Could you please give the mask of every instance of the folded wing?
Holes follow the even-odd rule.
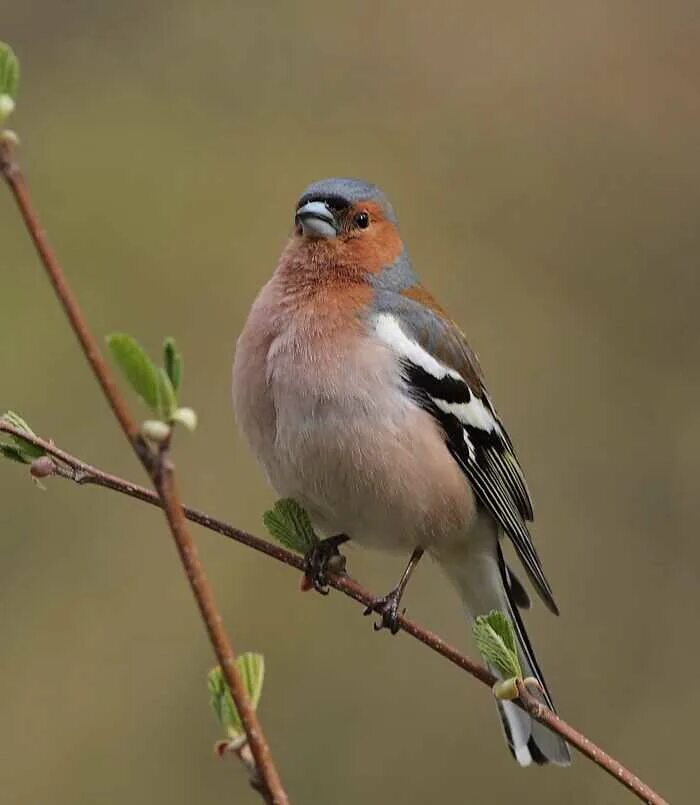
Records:
[[[395,352],[400,362],[407,393],[441,425],[448,449],[469,480],[476,496],[510,538],[534,585],[550,610],[559,614],[526,523],[533,518],[532,502],[511,442],[486,392],[478,363],[460,330],[444,316],[439,308],[435,311],[410,299],[401,296],[399,303],[391,306],[393,310],[380,310],[374,321],[377,335]]]

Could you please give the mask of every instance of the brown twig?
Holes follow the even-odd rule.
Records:
[[[668,805],[664,799],[645,784],[633,773],[537,700],[522,684],[518,683],[520,698],[519,704],[537,720],[565,739],[582,754],[602,768],[643,801],[651,805]],[[162,505],[157,496],[150,490],[103,471],[58,448],[51,442],[28,434],[0,420],[0,430],[25,439],[57,459],[53,473],[80,484],[101,486],[156,506]],[[195,509],[184,506],[183,510],[187,519],[275,559],[303,572],[305,564],[300,556]],[[400,629],[491,688],[497,679],[488,669],[464,655],[433,632],[421,626],[411,619],[401,615],[399,619]],[[367,607],[377,598],[348,576],[328,574],[328,584]]]
[[[144,446],[136,423],[131,417],[124,401],[119,393],[106,363],[83,317],[76,299],[68,285],[55,253],[49,243],[46,234],[33,210],[27,186],[13,154],[13,141],[8,139],[0,139],[0,169],[14,196],[21,215],[50,281],[69,320],[72,328],[113,412],[125,434],[133,444],[140,444],[142,451]]]
[[[525,710],[535,719],[563,737],[566,741],[592,760],[614,778],[619,781],[644,802],[654,805],[669,805],[664,799],[622,764],[564,721],[555,713],[540,702],[528,689],[526,684],[520,680],[516,681],[520,701]]]
[[[247,741],[239,742],[234,742],[222,740],[216,743],[215,748],[215,752],[220,759],[224,759],[228,755],[235,755],[243,766],[246,772],[250,786],[259,793],[268,805],[272,805],[272,802],[262,784],[259,773]]]
[[[140,434],[137,422],[132,418],[67,281],[61,267],[33,208],[27,185],[13,154],[13,141],[9,138],[0,138],[0,170],[11,191],[49,279],[98,382],[124,433],[150,477],[158,494],[182,563],[207,630],[212,645],[236,706],[264,787],[271,802],[277,805],[287,805],[288,799],[276,769],[260,723],[248,697],[242,678],[235,665],[235,656],[212,592],[190,534],[176,489],[168,449],[152,450]]]

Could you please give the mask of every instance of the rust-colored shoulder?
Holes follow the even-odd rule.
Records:
[[[401,295],[423,305],[436,313],[442,318],[449,319],[448,313],[444,309],[423,285],[418,283],[400,291]]]
[[[476,355],[469,345],[463,332],[441,304],[420,284],[415,284],[401,291],[402,296],[415,302],[432,313],[433,317],[425,320],[422,327],[416,327],[415,333],[421,346],[429,350],[437,360],[458,372],[465,380],[476,395],[480,397],[484,390],[483,374]],[[431,332],[431,322],[437,322],[438,333]]]

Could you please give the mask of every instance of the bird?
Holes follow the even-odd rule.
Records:
[[[511,440],[491,401],[478,360],[458,325],[418,279],[401,236],[393,206],[378,186],[358,179],[332,178],[313,182],[303,192],[294,209],[293,228],[275,270],[254,301],[237,342],[233,368],[232,394],[237,424],[279,497],[292,498],[307,511],[315,528],[327,537],[307,560],[316,587],[322,590],[328,560],[345,541],[411,555],[399,584],[369,608],[381,617],[377,627],[397,631],[400,600],[410,577],[424,552],[435,559],[459,593],[468,619],[500,609],[512,621],[523,674],[539,681],[541,702],[555,709],[518,611],[530,607],[529,594],[504,558],[502,542],[509,538],[535,590],[551,613],[559,613],[527,525],[533,518],[531,498]],[[567,743],[510,701],[496,700],[509,751],[521,766],[552,764],[567,766],[571,759]]]

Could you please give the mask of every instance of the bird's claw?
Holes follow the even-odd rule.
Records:
[[[337,547],[350,539],[342,534],[319,541],[304,557],[304,578],[306,582],[322,595],[327,595],[329,591],[329,574],[345,574],[346,560]]]
[[[397,588],[386,595],[373,601],[363,612],[365,616],[375,613],[380,616],[379,621],[373,624],[375,632],[387,628],[393,636],[400,630],[399,617],[405,613],[405,608],[399,612],[399,606],[401,598],[401,591]]]

